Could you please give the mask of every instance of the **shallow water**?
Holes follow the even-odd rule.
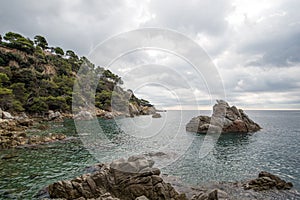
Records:
[[[199,111],[170,111],[162,113],[162,118],[154,119],[149,116],[144,116],[132,118],[122,118],[114,120],[100,120],[95,123],[76,124],[80,136],[79,138],[72,120],[67,120],[62,124],[52,124],[52,128],[46,132],[60,132],[78,139],[72,140],[65,143],[54,143],[33,148],[0,151],[1,157],[10,153],[17,156],[8,160],[0,159],[0,199],[32,199],[40,189],[55,181],[74,177],[85,172],[85,167],[98,162],[105,162],[121,157],[125,157],[136,154],[161,151],[167,153],[167,157],[157,160],[156,165],[162,168],[163,173],[179,176],[183,181],[193,184],[198,184],[213,181],[227,181],[242,180],[256,177],[259,171],[264,170],[274,173],[289,181],[293,182],[296,189],[300,190],[300,173],[299,169],[300,159],[300,111],[247,111],[248,115],[264,128],[255,134],[225,134],[220,137],[207,156],[200,158],[198,153],[206,135],[185,132],[185,124],[194,116],[199,115]],[[201,114],[211,114],[207,111],[201,111]]]

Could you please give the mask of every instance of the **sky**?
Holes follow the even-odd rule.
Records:
[[[102,42],[116,35],[138,29],[152,27],[170,30],[192,40],[204,50],[217,72],[225,94],[224,98],[231,104],[247,109],[300,109],[300,0],[254,0],[250,1],[238,0],[167,0],[163,1],[155,0],[117,0],[113,1],[105,0],[47,0],[43,1],[31,0],[1,0],[0,13],[0,35],[10,31],[17,32],[30,38],[39,35],[45,36],[50,46],[61,46],[64,50],[73,49],[79,56],[96,57],[95,51]],[[176,53],[159,49],[142,49],[122,56],[114,61],[112,65],[107,67],[122,77],[125,83],[123,87],[133,89],[137,96],[147,99],[160,108],[169,109],[208,109],[214,104],[215,97],[211,92],[208,77],[195,73],[193,65]],[[120,45],[129,46],[134,41],[127,41],[112,47],[118,49]],[[104,53],[110,54],[110,50]]]

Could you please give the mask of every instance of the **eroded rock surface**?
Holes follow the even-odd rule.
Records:
[[[91,174],[86,174],[71,180],[59,181],[48,186],[49,194],[51,198],[76,199],[90,199],[94,198],[99,199],[121,199],[127,200],[136,199],[149,199],[154,200],[165,199],[184,200],[186,199],[185,195],[179,194],[170,184],[165,182],[160,176],[160,170],[153,167],[154,162],[141,156],[133,156],[127,159],[121,159],[114,161],[110,164],[100,164],[97,171]],[[108,196],[104,198],[103,195]]]
[[[204,133],[211,132],[234,133],[242,133],[255,132],[261,129],[259,125],[249,118],[247,114],[243,110],[238,108],[234,106],[230,106],[226,101],[222,100],[217,100],[217,104],[213,105],[213,113],[211,117],[207,116],[200,116],[192,118],[186,126],[186,130],[190,132]]]

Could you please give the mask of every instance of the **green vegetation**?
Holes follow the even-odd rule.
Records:
[[[122,90],[118,85],[123,83],[120,77],[101,67],[97,67],[86,58],[77,56],[72,50],[68,50],[64,53],[63,49],[59,47],[49,47],[46,39],[42,36],[38,35],[34,37],[34,42],[17,33],[9,32],[0,38],[0,108],[13,112],[45,113],[49,110],[57,110],[63,112],[71,112],[72,102],[73,88],[78,71],[80,70],[83,75],[78,83],[84,90],[83,92],[85,97],[93,97],[90,99],[95,99],[95,106],[101,109],[107,110],[111,110],[111,100],[116,88],[118,89],[118,96],[123,101],[125,97],[130,97],[131,92]],[[135,102],[140,105],[149,103],[148,101],[138,99],[132,93],[131,100]],[[76,102],[80,105],[85,105],[88,100],[83,97],[77,97]],[[90,84],[90,80],[97,80],[97,82]],[[92,88],[96,88],[93,93]],[[102,76],[98,77],[100,73]]]

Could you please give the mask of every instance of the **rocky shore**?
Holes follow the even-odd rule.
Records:
[[[186,130],[190,132],[203,133],[207,133],[208,131],[212,132],[231,133],[246,133],[259,131],[261,128],[259,125],[249,118],[247,114],[241,109],[234,106],[230,106],[226,101],[222,100],[217,100],[217,104],[213,105],[213,113],[211,117],[207,116],[201,116],[195,117],[190,120],[186,126]]]
[[[58,111],[54,111],[50,110],[42,116],[38,115],[28,116],[27,114],[23,113],[16,115],[15,116],[8,112],[0,110],[0,149],[14,148],[22,146],[35,145],[64,140],[66,139],[66,135],[62,134],[51,134],[46,135],[34,134],[30,134],[31,129],[45,130],[49,127],[40,123],[55,122],[62,122],[66,118],[72,118],[76,120],[89,120],[93,119],[97,117],[105,119],[111,119],[122,116],[125,117],[132,117],[142,115],[160,115],[156,111],[155,106],[140,106],[130,103],[129,108],[127,113],[114,111],[109,111],[98,109],[91,111],[81,111],[74,115],[70,113],[62,113]]]
[[[0,149],[17,148],[15,147],[29,146],[43,144],[52,142],[59,141],[66,139],[65,135],[60,133],[43,135],[39,134],[30,133],[30,130],[36,129],[40,131],[50,128],[46,125],[40,122],[51,120],[55,121],[59,121],[63,119],[63,116],[58,112],[50,112],[47,118],[35,118],[29,117],[24,113],[22,113],[17,116],[13,116],[11,113],[0,110]]]
[[[82,110],[77,113],[78,114],[72,115],[70,117],[75,119],[76,120],[89,120],[94,118],[97,117],[105,119],[112,119],[118,117],[133,117],[143,115],[152,115],[157,114],[157,112],[154,106],[141,106],[131,103],[129,103],[127,109],[121,110],[123,111],[113,110],[111,108],[111,111],[102,110],[98,108],[90,110],[91,111],[86,110]]]
[[[300,197],[299,193],[295,191],[288,191],[293,187],[292,183],[284,181],[277,176],[267,172],[260,172],[258,178],[252,180],[232,183],[219,183],[196,186],[187,185],[183,183],[176,177],[166,175],[162,175],[160,170],[154,167],[154,162],[143,156],[132,156],[127,159],[120,159],[108,164],[99,164],[94,166],[91,172],[75,178],[71,180],[67,180],[59,181],[49,185],[46,189],[41,191],[39,197],[47,199],[74,199],[81,200],[88,199],[111,200],[116,200],[120,199],[125,200],[189,200],[209,200],[242,199],[248,200],[259,199],[283,199],[290,197]]]

